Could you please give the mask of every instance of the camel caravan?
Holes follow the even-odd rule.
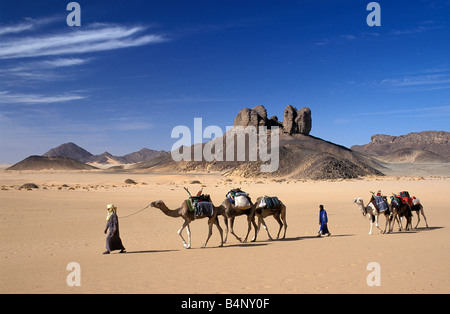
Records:
[[[202,248],[206,247],[212,234],[213,225],[217,226],[220,236],[220,248],[226,243],[230,232],[239,242],[246,243],[253,227],[255,232],[251,242],[255,241],[262,225],[266,231],[269,239],[273,240],[264,219],[271,215],[278,222],[279,228],[276,238],[278,240],[284,227],[281,239],[285,239],[287,227],[286,214],[286,207],[278,197],[261,196],[257,198],[256,202],[252,202],[249,194],[238,188],[229,191],[220,206],[216,207],[208,194],[203,194],[201,190],[194,196],[185,188],[190,197],[183,202],[178,209],[169,209],[162,200],[152,202],[149,206],[160,209],[167,216],[176,218],[181,217],[184,221],[178,232],[185,248],[191,248],[191,238],[190,223],[195,220],[207,218],[208,224],[208,235]],[[375,195],[372,191],[370,201],[365,206],[362,198],[356,198],[352,201],[357,204],[363,216],[369,217],[370,223],[370,230],[368,234],[372,234],[374,222],[379,230],[384,233],[391,233],[396,220],[399,226],[399,231],[403,230],[402,221],[406,217],[406,230],[410,230],[412,226],[412,212],[416,212],[418,217],[417,228],[420,221],[420,214],[422,215],[428,228],[427,222],[422,205],[418,199],[410,196],[408,192],[402,192],[397,195],[393,194],[389,199],[379,191]],[[234,232],[234,223],[236,216],[247,216],[247,233],[244,240]],[[386,217],[386,225],[384,231],[379,227],[378,222],[380,214]],[[223,216],[225,225],[225,235],[219,223],[219,216]],[[187,232],[188,241],[181,235],[185,228]]]
[[[363,216],[369,217],[370,223],[370,229],[369,234],[372,234],[374,222],[381,233],[392,233],[396,220],[399,226],[399,231],[403,230],[402,219],[406,217],[406,230],[412,230],[412,213],[416,211],[418,219],[415,229],[417,228],[420,222],[420,215],[422,215],[425,220],[426,226],[428,229],[428,224],[423,207],[419,199],[414,196],[411,198],[409,192],[405,191],[396,194],[392,193],[390,197],[390,201],[378,191],[376,194],[374,192],[370,192],[372,195],[366,207],[364,206],[364,202],[362,198],[356,198],[352,201],[357,204]],[[385,230],[381,230],[378,223],[379,217],[381,215],[385,216],[386,220]]]
[[[269,216],[273,216],[280,225],[276,239],[279,239],[281,231],[284,225],[284,232],[282,238],[285,239],[287,226],[286,219],[286,206],[276,197],[271,197],[265,196],[259,197],[254,204],[249,195],[240,189],[233,189],[227,193],[225,199],[219,207],[214,206],[209,195],[203,194],[201,189],[196,196],[192,196],[189,191],[185,188],[190,197],[184,201],[179,208],[172,210],[168,208],[162,200],[152,202],[150,206],[160,209],[164,214],[170,217],[181,217],[184,221],[177,233],[181,238],[185,248],[191,248],[191,234],[189,225],[193,221],[199,219],[207,218],[209,230],[207,238],[202,248],[206,246],[212,234],[213,225],[216,225],[220,235],[221,241],[219,247],[222,247],[227,241],[229,231],[240,242],[246,243],[253,225],[255,233],[250,242],[255,242],[262,223],[267,232],[269,239],[273,240],[263,219]],[[234,229],[234,224],[235,218],[243,215],[247,215],[248,230],[244,240],[235,234]],[[225,240],[218,218],[219,216],[223,216],[225,225]],[[185,228],[188,236],[188,242],[186,242],[182,234]],[[257,216],[258,224],[254,221]]]

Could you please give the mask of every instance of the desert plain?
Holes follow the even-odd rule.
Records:
[[[192,174],[168,173],[153,174],[94,171],[0,171],[0,259],[0,293],[170,293],[256,294],[263,293],[286,294],[309,293],[450,293],[450,209],[447,197],[450,190],[450,177],[444,173],[440,176],[404,176],[366,177],[358,179],[319,181],[256,179],[225,177],[217,173]],[[207,248],[201,249],[207,234],[207,222],[204,218],[191,223],[192,249],[185,249],[177,232],[182,224],[182,219],[165,216],[160,210],[150,207],[135,215],[125,218],[157,200],[163,200],[170,209],[178,208],[187,197],[184,187],[195,193],[203,187],[204,193],[209,193],[216,206],[221,203],[230,189],[238,187],[249,193],[253,200],[262,195],[277,196],[287,207],[287,235],[285,240],[269,241],[263,228],[254,243],[241,243],[230,234],[224,247],[218,247],[221,238],[215,226]],[[392,234],[382,234],[374,227],[374,234],[369,236],[369,220],[361,214],[353,199],[360,196],[367,202],[370,192],[380,190],[386,195],[406,189],[421,200],[430,227],[426,229],[423,217],[417,229],[399,232],[396,225]],[[122,240],[127,250],[126,254],[103,255],[105,244],[106,205],[110,202],[117,206]],[[320,203],[327,209],[332,236],[317,238]],[[72,261],[80,265],[80,286],[69,286],[66,281],[71,272],[67,267]],[[380,286],[369,286],[366,279],[372,272],[366,267],[373,262],[380,264]],[[246,216],[236,217],[235,232],[242,237],[246,235]],[[276,236],[279,226],[271,216],[266,221],[272,236]],[[17,189],[28,181],[37,184],[40,189]],[[136,185],[124,184],[128,177],[136,181]],[[413,215],[413,227],[417,222],[417,215]],[[384,230],[384,216],[379,223]],[[219,216],[220,224],[224,228],[223,218]],[[197,180],[201,184],[190,184]]]

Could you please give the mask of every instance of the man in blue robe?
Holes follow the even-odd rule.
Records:
[[[321,205],[319,207],[320,210],[319,215],[319,219],[320,229],[317,237],[321,237],[323,234],[327,234],[327,236],[330,236],[331,234],[329,231],[327,226],[328,222],[327,213],[324,209],[324,207],[325,206]]]

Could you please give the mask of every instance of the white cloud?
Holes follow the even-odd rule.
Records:
[[[88,60],[89,59],[73,58],[56,58],[58,59],[44,61],[40,63],[45,67],[63,67],[81,65],[87,62]]]
[[[407,108],[395,110],[383,111],[362,112],[358,112],[350,114],[349,116],[353,117],[376,116],[374,115],[380,116],[399,117],[404,118],[409,117],[413,117],[420,118],[425,116],[423,115],[432,116],[450,116],[450,105],[436,106],[429,106],[425,105],[420,108]]]
[[[46,17],[48,18],[35,19],[29,18],[25,18],[24,21],[14,25],[0,25],[0,35],[21,33],[21,32],[34,30],[41,26],[52,23],[56,21],[62,19],[59,17]]]
[[[33,28],[33,24],[31,23],[21,23],[16,25],[10,26],[0,26],[0,35],[8,34],[13,33],[19,33],[24,31],[29,30]]]
[[[435,74],[421,74],[404,76],[399,78],[389,78],[385,79],[380,82],[380,86],[388,88],[401,89],[409,89],[413,91],[427,91],[443,89],[450,89],[450,73],[437,73]]]
[[[55,95],[50,96],[46,95],[34,94],[12,94],[8,91],[0,91],[0,104],[45,104],[65,102],[76,100],[80,100],[85,98],[84,96],[71,94]]]
[[[37,36],[32,37],[8,38],[3,39],[0,45],[0,59],[6,59],[47,56],[71,54],[77,54],[118,49],[130,47],[140,46],[162,42],[168,40],[160,35],[141,34],[147,29],[138,25],[133,27],[104,24],[97,24],[94,26],[87,26],[76,29],[71,29],[63,33]]]

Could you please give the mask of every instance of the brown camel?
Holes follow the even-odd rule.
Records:
[[[212,227],[214,223],[217,227],[220,233],[221,241],[219,247],[222,247],[224,242],[223,239],[223,231],[219,224],[217,217],[218,214],[222,214],[224,210],[223,206],[217,207],[213,206],[213,216],[198,216],[196,217],[194,212],[190,211],[185,200],[180,207],[174,210],[170,210],[161,199],[157,201],[153,202],[149,205],[159,209],[167,216],[176,218],[181,217],[185,220],[182,226],[178,231],[178,234],[181,238],[183,242],[184,247],[188,249],[191,248],[191,234],[189,224],[195,219],[209,218],[208,219],[209,232],[205,243],[201,248],[205,248],[212,234]],[[185,227],[187,229],[188,239],[188,244],[185,240],[181,234]]]
[[[405,217],[406,217],[407,221],[406,230],[408,230],[412,229],[412,217],[411,206],[407,203],[403,203],[400,205],[398,205],[394,202],[392,197],[391,196],[391,201],[389,205],[392,215],[390,219],[392,222],[390,229],[391,232],[394,229],[395,221],[397,221],[399,225],[399,231],[402,231],[402,224],[400,218]]]
[[[287,224],[286,219],[286,207],[280,199],[280,205],[275,209],[267,209],[266,207],[262,208],[257,205],[256,206],[255,214],[258,218],[258,224],[257,231],[254,238],[253,237],[252,242],[256,241],[256,236],[259,231],[262,223],[266,231],[270,240],[274,240],[269,233],[267,226],[264,220],[264,218],[272,215],[279,224],[280,225],[276,240],[279,239],[280,233],[284,224],[284,234],[282,238],[283,240],[286,235]],[[263,197],[259,197],[256,202],[256,204],[260,204],[261,198]]]
[[[255,240],[256,238],[256,234],[257,226],[255,220],[255,211],[256,205],[251,203],[251,208],[243,210],[236,208],[236,206],[230,202],[230,201],[227,197],[221,205],[224,209],[223,213],[221,213],[224,217],[226,227],[225,242],[226,243],[228,235],[228,219],[230,222],[230,233],[235,236],[237,240],[241,242],[246,243],[251,229],[251,225],[253,224],[255,231]],[[234,221],[236,216],[247,215],[248,227],[248,231],[246,236],[244,240],[243,240],[234,233]]]

